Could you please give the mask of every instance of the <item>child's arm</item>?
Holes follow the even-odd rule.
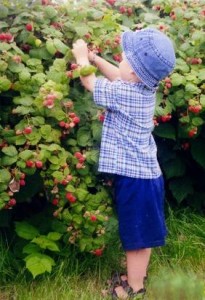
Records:
[[[99,69],[104,76],[111,81],[113,81],[120,77],[119,72],[119,71],[118,67],[115,66],[108,62],[104,59],[103,58],[98,56],[93,52],[89,52],[88,55],[88,59],[89,57],[90,62],[94,63],[98,69]]]
[[[88,57],[88,50],[87,45],[83,40],[79,39],[73,44],[73,48],[72,52],[75,58],[77,63],[80,67],[89,66],[90,64]],[[96,78],[95,74],[91,74],[87,76],[81,76],[80,78],[83,85],[86,89],[92,92],[93,92],[95,82]]]

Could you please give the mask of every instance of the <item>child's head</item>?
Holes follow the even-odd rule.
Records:
[[[122,35],[122,47],[126,58],[129,64],[134,71],[138,78],[146,85],[151,88],[156,87],[162,79],[169,75],[172,71],[175,65],[175,53],[173,45],[170,39],[163,33],[156,29],[152,28],[146,28],[136,32],[130,31],[124,32]]]

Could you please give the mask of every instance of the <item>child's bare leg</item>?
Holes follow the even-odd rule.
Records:
[[[129,284],[135,292],[143,288],[144,284],[143,282],[146,275],[151,253],[151,248],[144,248],[146,249],[142,249],[131,251],[126,251],[127,264],[127,268],[128,282]]]

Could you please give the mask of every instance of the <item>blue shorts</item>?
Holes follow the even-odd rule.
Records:
[[[114,200],[117,212],[119,224],[119,232],[122,246],[125,251],[161,246],[165,244],[165,238],[167,233],[166,229],[164,213],[164,184],[163,175],[155,179],[142,179],[126,177],[127,176],[116,175],[114,183],[115,191],[115,196]]]

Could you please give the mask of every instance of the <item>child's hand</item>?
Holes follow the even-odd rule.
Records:
[[[80,59],[86,58],[87,60],[88,56],[88,50],[87,45],[85,41],[81,39],[77,40],[73,45],[73,47],[72,52],[77,61]]]

